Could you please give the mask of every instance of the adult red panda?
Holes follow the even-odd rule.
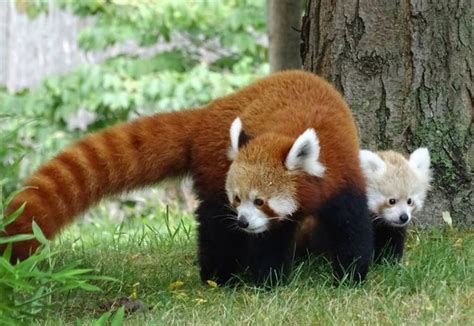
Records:
[[[7,234],[31,233],[33,218],[50,240],[76,216],[105,196],[157,183],[166,178],[192,174],[197,194],[201,202],[197,210],[200,273],[202,280],[213,279],[223,284],[242,267],[249,267],[256,282],[261,282],[270,275],[276,277],[290,268],[300,228],[298,222],[303,216],[315,215],[326,232],[335,275],[340,278],[353,266],[355,280],[365,279],[372,250],[372,231],[368,216],[364,178],[360,169],[358,136],[351,112],[338,92],[324,80],[307,72],[291,71],[272,75],[256,82],[231,95],[213,101],[205,107],[181,112],[158,114],[111,127],[83,138],[40,167],[26,183],[30,188],[18,193],[6,213],[15,211],[23,202],[27,203],[23,214],[5,230]],[[24,258],[39,245],[36,241],[24,241],[13,245],[13,259]]]

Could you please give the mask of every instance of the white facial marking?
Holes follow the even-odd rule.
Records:
[[[288,216],[293,214],[297,209],[298,208],[296,203],[291,197],[285,196],[276,196],[278,197],[273,197],[269,199],[268,204],[271,209],[280,216]]]
[[[285,164],[288,170],[301,170],[311,175],[319,177],[323,176],[326,168],[319,162],[320,148],[319,140],[314,129],[310,128],[304,132],[296,139],[289,152],[286,159]]]
[[[366,178],[370,178],[377,177],[381,176],[384,172],[386,167],[385,162],[377,154],[372,152],[368,150],[360,150],[359,155],[361,167],[364,174]]]
[[[368,202],[368,206],[371,212],[376,212],[379,206],[385,202],[386,202],[386,198],[379,192],[374,189],[369,187],[367,190],[367,194],[366,194]]]
[[[237,208],[238,214],[238,219],[245,218],[248,223],[248,227],[241,229],[250,233],[260,233],[266,231],[268,228],[268,217],[262,211],[258,209],[254,206],[253,201],[247,200],[249,201],[242,202],[240,206]]]
[[[236,118],[232,123],[230,128],[230,132],[231,146],[228,151],[228,158],[233,161],[236,157],[238,153],[239,149],[239,140],[240,134],[242,130],[242,123],[240,118]]]
[[[411,218],[411,212],[413,208],[408,205],[405,200],[399,200],[396,204],[390,207],[385,209],[383,213],[383,218],[386,222],[392,226],[397,227],[404,227],[410,222]],[[400,216],[404,214],[408,215],[408,220],[404,222],[400,221]]]
[[[257,198],[257,191],[253,190],[251,190],[249,194],[249,199],[252,201]]]

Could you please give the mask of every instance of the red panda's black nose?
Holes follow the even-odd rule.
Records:
[[[399,218],[402,223],[403,223],[407,222],[409,218],[407,214],[405,213],[403,213]]]
[[[247,228],[249,225],[249,223],[246,217],[242,215],[243,216],[238,217],[237,225],[241,228]]]

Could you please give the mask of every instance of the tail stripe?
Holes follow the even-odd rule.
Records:
[[[67,209],[62,196],[65,191],[60,191],[56,182],[54,178],[54,167],[45,166],[42,170],[41,174],[36,175],[29,180],[28,185],[35,188],[28,190],[25,194],[25,200],[28,204],[32,198],[37,198],[42,200],[40,201],[45,201],[46,207],[45,205],[46,210],[51,211],[55,211],[59,214],[64,214]]]
[[[88,197],[89,191],[85,191],[88,187],[87,185],[88,181],[87,174],[84,170],[84,167],[80,163],[80,162],[73,153],[65,153],[59,156],[58,161],[62,164],[61,171],[65,171],[62,173],[70,176],[71,182],[63,185],[74,195],[74,199],[68,203],[75,206],[75,208],[84,206],[88,201]]]
[[[130,143],[133,148],[139,153],[143,145],[143,138],[139,131],[135,132],[132,129],[129,133],[130,139]]]
[[[85,164],[90,175],[89,184],[90,198],[96,198],[100,188],[100,183],[108,184],[109,182],[108,171],[102,169],[102,165],[100,156],[97,149],[92,143],[92,138],[88,138],[78,143],[78,150],[79,156],[85,159]]]
[[[129,163],[121,160],[120,147],[116,141],[117,134],[112,131],[106,131],[102,134],[103,142],[104,146],[103,147],[106,167],[108,171],[109,175],[109,179],[113,185],[113,189],[122,188],[125,183],[126,185],[126,180],[123,173]]]
[[[123,150],[119,153],[121,161],[124,161],[124,165],[127,170],[125,174],[125,177],[127,181],[127,188],[133,187],[137,184],[141,184],[144,180],[144,174],[141,170],[142,166],[140,163],[145,161],[143,154],[140,150],[140,146],[137,147],[137,144],[140,144],[140,138],[134,133],[130,130],[126,130],[126,132],[119,134],[120,143]],[[137,177],[132,177],[134,175]]]
[[[68,212],[72,212],[77,211],[78,204],[75,200],[75,198],[79,192],[74,183],[74,178],[71,174],[67,169],[68,167],[63,165],[58,159],[59,157],[51,161],[51,165],[48,165],[39,171],[39,176],[44,175],[55,187],[55,194],[59,201],[62,205],[61,215],[68,215]],[[63,154],[59,156],[63,156]]]
[[[103,196],[109,193],[116,183],[117,179],[114,171],[114,159],[110,147],[110,145],[106,143],[106,138],[104,137],[104,133],[100,133],[93,139],[91,139],[92,144],[91,145],[98,157],[97,160],[98,169],[103,172],[105,178],[102,180],[97,180],[99,187],[99,191]]]

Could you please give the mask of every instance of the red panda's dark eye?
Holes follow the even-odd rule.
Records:
[[[395,205],[397,201],[396,199],[392,198],[390,199],[389,200],[389,204],[391,205]]]
[[[412,205],[413,204],[413,200],[410,198],[408,198],[407,203],[408,205]]]
[[[234,198],[235,203],[240,204],[241,201],[239,196],[236,195]]]
[[[254,205],[259,206],[263,206],[264,202],[262,199],[258,198],[254,200]]]

